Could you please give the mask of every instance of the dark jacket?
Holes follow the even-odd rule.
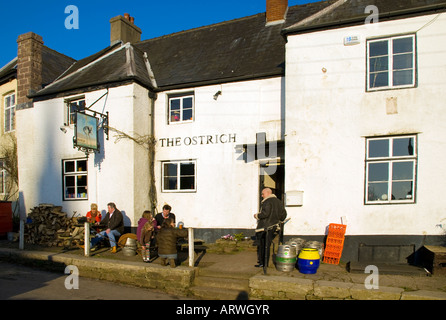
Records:
[[[113,230],[117,230],[121,235],[125,232],[124,231],[123,214],[117,209],[115,209],[115,210],[110,220],[110,213],[107,212],[107,213],[103,219],[100,223],[100,225],[105,226],[110,229]]]
[[[178,229],[171,227],[169,228],[161,228],[156,237],[158,248],[158,254],[177,254],[177,248],[176,246],[178,238],[183,238],[188,237],[188,229]]]
[[[279,222],[285,220],[287,213],[281,201],[280,201],[276,196],[272,195],[262,201],[261,212],[257,215],[258,223],[257,227],[258,229],[262,228],[266,228]]]
[[[158,226],[162,226],[164,219],[162,211],[155,216],[155,220],[156,220]],[[170,212],[167,218],[168,218],[172,219],[175,224],[176,222],[176,218],[174,213]]]

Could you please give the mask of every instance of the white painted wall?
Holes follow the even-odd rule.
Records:
[[[149,207],[147,191],[149,178],[146,150],[127,139],[117,141],[116,133],[111,130],[109,142],[104,138],[101,153],[88,156],[88,178],[89,200],[63,201],[62,192],[62,159],[84,158],[85,154],[73,148],[74,126],[66,127],[67,133],[63,133],[60,129],[64,122],[64,100],[70,97],[61,97],[34,103],[34,108],[16,112],[19,168],[19,182],[25,205],[24,212],[29,213],[30,209],[40,203],[50,203],[63,206],[63,210],[70,215],[75,211],[79,214],[85,215],[93,202],[98,204],[99,210],[107,210],[107,202],[114,202],[120,210],[124,212],[126,226],[135,226],[144,209]],[[138,85],[131,84],[110,89],[108,96],[101,99],[91,109],[103,113],[109,112],[109,125],[132,136],[136,134],[148,135],[150,127],[148,91]],[[86,105],[89,106],[104,94],[107,90],[99,90],[85,93]]]
[[[248,163],[242,160],[242,154],[235,151],[236,145],[256,143],[256,132],[266,132],[268,141],[281,139],[281,115],[283,107],[283,77],[234,83],[193,88],[185,92],[195,91],[195,119],[194,123],[175,124],[167,125],[168,95],[182,91],[172,91],[160,93],[156,102],[155,121],[155,134],[157,139],[155,175],[157,183],[158,201],[157,208],[160,212],[165,203],[171,205],[178,221],[183,221],[185,225],[201,228],[253,228],[257,225],[252,215],[258,211],[259,187],[259,161]],[[161,162],[168,160],[187,160],[197,159],[197,191],[188,193],[172,192],[162,192]],[[236,134],[236,143],[216,144],[200,144],[188,146],[162,147],[159,139],[163,138],[188,137],[218,134]],[[213,96],[218,90],[223,92],[215,101]]]
[[[306,34],[289,36],[286,48],[286,190],[304,190],[303,207],[287,207],[288,214],[293,218],[286,228],[286,234],[317,235],[324,234],[328,223],[341,223],[341,216],[347,217],[347,235],[406,235],[443,234],[443,230],[436,225],[445,224],[446,190],[446,170],[442,170],[442,162],[446,154],[446,120],[444,96],[446,81],[446,14],[425,16],[370,25],[364,25]],[[377,135],[391,135],[403,133],[418,133],[418,165],[416,199],[416,204],[364,205],[365,167],[365,137]],[[417,36],[418,88],[370,92],[366,92],[366,39],[370,37],[389,36],[415,32]],[[343,38],[351,35],[360,35],[361,44],[353,46],[343,46]],[[397,114],[386,114],[386,102],[388,98],[397,98]]]

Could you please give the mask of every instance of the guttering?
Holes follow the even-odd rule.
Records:
[[[251,81],[271,78],[282,77],[286,74],[283,70],[280,72],[271,72],[254,75],[236,76],[238,77],[223,78],[204,80],[184,83],[174,84],[172,85],[160,86],[153,91],[155,92],[160,92],[164,91],[181,89],[188,88],[200,87],[218,84],[246,81]]]

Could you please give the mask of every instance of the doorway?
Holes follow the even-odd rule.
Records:
[[[259,210],[263,199],[261,197],[261,191],[265,188],[270,188],[279,200],[284,204],[285,195],[285,168],[284,163],[280,161],[274,162],[260,163],[259,191]]]

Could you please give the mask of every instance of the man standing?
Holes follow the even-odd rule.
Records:
[[[261,195],[263,199],[261,205],[261,209],[260,213],[254,214],[254,218],[258,220],[257,229],[264,228],[264,231],[258,232],[256,235],[258,242],[257,254],[258,260],[256,267],[263,267],[265,260],[268,267],[270,252],[271,243],[276,235],[277,226],[267,230],[267,228],[285,220],[287,213],[283,206],[282,202],[273,194],[271,188],[266,188],[262,190]]]
[[[91,249],[105,237],[109,238],[112,253],[117,253],[116,242],[116,238],[119,238],[124,231],[123,215],[116,207],[116,206],[113,202],[109,202],[107,206],[108,208],[108,212],[104,218],[101,222],[95,224],[106,227],[108,228],[104,231],[100,232],[96,237],[91,240]]]

